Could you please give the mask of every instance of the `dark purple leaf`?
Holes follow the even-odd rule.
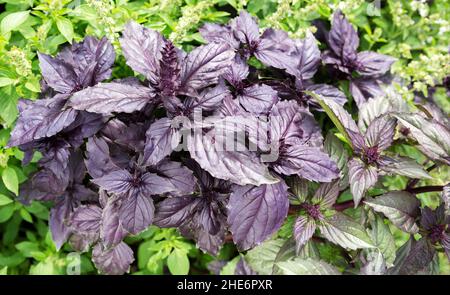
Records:
[[[357,55],[357,49],[359,45],[359,38],[357,32],[344,16],[341,11],[336,11],[333,16],[332,24],[332,28],[328,35],[328,43],[331,48],[336,55],[341,58],[345,61],[352,61],[356,59]]]
[[[276,172],[287,175],[296,174],[303,178],[313,181],[324,182],[329,182],[339,176],[339,170],[336,165],[336,163],[331,160],[329,156],[316,147],[312,147],[298,145],[294,146],[291,146],[280,152],[280,159],[272,166]]]
[[[237,97],[241,105],[249,112],[256,114],[267,114],[275,103],[278,101],[278,97],[277,92],[267,85],[262,84],[260,85],[254,85],[244,89],[242,91]]]
[[[185,167],[180,164],[182,163],[165,160],[159,163],[156,168],[158,175],[164,178],[164,180],[172,184],[175,190],[170,193],[172,194],[188,194],[193,192],[195,188],[196,182],[194,177],[192,171]]]
[[[16,125],[11,134],[10,140],[8,144],[10,146],[16,146],[28,143],[35,140],[53,136],[74,122],[77,116],[77,111],[70,108],[64,108],[66,101],[66,97],[62,95],[58,95],[50,99],[44,99],[38,100],[22,109],[17,120]]]
[[[223,74],[223,78],[227,80],[233,87],[238,88],[242,84],[241,82],[247,78],[249,74],[249,67],[247,63],[243,59],[238,56],[236,56],[234,60],[229,67],[225,70]]]
[[[80,110],[85,110],[91,112],[103,114],[110,114],[114,112],[119,112],[129,113],[141,110],[147,104],[152,101],[154,95],[151,89],[143,86],[131,86],[126,84],[111,82],[112,83],[99,84],[95,86],[87,88],[74,94],[70,99],[70,105],[74,108]]]
[[[135,71],[143,75],[154,84],[158,84],[159,70],[159,61],[161,58],[161,50],[164,44],[164,40],[160,33],[142,26],[132,21],[125,26],[122,38],[120,40],[121,46],[128,65]]]
[[[208,42],[213,42],[224,43],[229,44],[231,48],[237,49],[239,46],[239,41],[235,39],[232,30],[227,26],[222,26],[217,24],[207,23],[199,29],[201,36]]]
[[[90,175],[94,178],[99,178],[113,171],[121,169],[111,160],[110,152],[108,145],[104,139],[96,137],[93,137],[88,140],[86,147],[86,158],[85,163]]]
[[[361,108],[362,105],[371,98],[375,98],[384,95],[384,93],[380,86],[380,82],[376,79],[364,78],[359,78],[357,79],[352,79],[350,82],[350,91],[358,107]]]
[[[304,81],[312,78],[316,72],[320,64],[321,58],[320,51],[317,44],[317,41],[312,34],[308,33],[305,39],[295,41],[295,48],[291,55],[293,62],[286,70],[288,73],[294,75],[298,80]]]
[[[156,213],[154,221],[154,224],[161,227],[178,227],[191,218],[197,205],[200,203],[200,199],[193,196],[182,196],[180,197],[171,197],[167,198],[160,202],[156,206]]]
[[[76,209],[71,216],[71,220],[70,224],[72,229],[77,233],[82,234],[86,234],[91,232],[99,234],[102,220],[102,209],[96,205],[87,205],[85,206],[81,206]]]
[[[396,60],[395,58],[385,55],[369,51],[365,51],[358,53],[357,58],[358,62],[362,65],[356,71],[363,76],[368,76],[373,77],[380,76],[384,74],[389,71],[391,66]]]
[[[39,59],[41,72],[45,82],[57,92],[62,93],[70,93],[77,88],[77,76],[72,66],[66,62],[62,60],[57,58],[53,58],[46,54],[38,53],[38,57]]]
[[[234,56],[234,53],[227,44],[211,43],[210,44],[198,47],[189,53],[189,55],[184,60],[181,71],[181,89],[190,93],[195,93],[195,90],[203,88],[217,83],[219,76],[223,74],[226,69],[231,63]]]
[[[154,207],[153,200],[148,196],[140,193],[138,194],[130,195],[123,200],[120,209],[120,219],[124,228],[125,229],[132,234],[137,234],[144,230],[152,223],[154,215]]]
[[[59,250],[69,237],[71,232],[71,230],[68,224],[71,215],[76,204],[68,195],[64,195],[59,197],[54,206],[50,211],[49,226],[51,232],[52,238],[55,244],[56,249]]]
[[[288,212],[289,202],[287,195],[287,186],[281,179],[279,183],[267,185],[261,185],[258,187],[251,186],[237,187],[230,197],[228,221],[235,242],[240,250],[246,250],[259,244],[271,236],[279,228],[286,217]]]
[[[154,122],[146,132],[146,141],[144,151],[144,160],[147,165],[155,165],[172,152],[178,145],[181,139],[181,135],[174,125],[172,120],[168,118],[163,118]]]
[[[228,180],[241,185],[251,184],[258,185],[266,183],[273,183],[277,181],[270,173],[265,165],[261,163],[257,156],[245,150],[238,149],[231,151],[226,151],[225,140],[221,134],[216,134],[213,130],[205,134],[200,131],[196,131],[188,137],[188,149],[192,158],[198,162],[201,167],[207,171],[213,176],[221,179]]]
[[[112,247],[121,243],[123,239],[127,233],[123,227],[122,220],[120,215],[121,205],[122,199],[114,196],[112,197],[108,197],[102,213],[102,222],[100,232],[100,236],[102,243],[105,247]]]
[[[120,275],[128,272],[131,264],[134,260],[133,253],[132,249],[126,244],[122,242],[116,246],[109,249],[104,249],[103,244],[97,244],[94,248],[92,254],[92,259],[96,267],[100,272],[104,274],[115,275]]]
[[[256,19],[249,14],[249,13],[245,11],[241,11],[238,17],[231,20],[230,25],[233,31],[235,36],[241,43],[248,44],[257,43],[259,39],[259,28]]]

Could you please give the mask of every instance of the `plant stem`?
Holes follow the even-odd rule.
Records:
[[[412,194],[417,194],[430,192],[434,192],[441,191],[443,190],[443,186],[425,186],[421,187],[413,188],[408,188],[404,190]]]
[[[341,203],[334,204],[333,207],[336,211],[344,211],[346,209],[355,207],[354,206],[354,202],[353,200],[349,200]]]

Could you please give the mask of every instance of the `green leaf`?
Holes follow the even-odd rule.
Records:
[[[366,256],[366,263],[361,267],[360,272],[361,274],[366,275],[384,275],[387,269],[385,260],[383,255],[380,250],[376,249],[371,249],[366,252],[368,252]]]
[[[39,246],[36,244],[32,242],[26,241],[16,244],[15,247],[26,257],[33,257],[33,252],[39,252]]]
[[[273,268],[275,260],[282,246],[284,245],[285,241],[281,239],[277,239],[275,240],[269,240],[256,247],[251,250],[249,250],[245,256],[245,259],[249,266],[260,275],[269,275],[273,273]]]
[[[296,258],[296,259],[291,260],[277,263],[277,265],[281,270],[283,275],[341,275],[337,268],[321,260],[307,259]]]
[[[0,208],[0,223],[2,223],[10,219],[13,214],[15,210],[15,208],[14,204],[11,204],[4,206]]]
[[[236,256],[224,266],[220,272],[220,275],[234,275],[235,273],[236,268],[237,264],[239,261],[241,257],[240,256]]]
[[[3,18],[0,24],[0,30],[2,34],[5,34],[11,31],[16,30],[28,19],[30,11],[18,11],[20,12],[15,12],[7,15],[7,16]]]
[[[397,156],[395,157],[385,157],[382,166],[380,166],[380,169],[389,174],[395,174],[404,176],[412,178],[419,178],[432,179],[432,177],[425,171],[421,165],[416,162],[416,160],[406,157]]]
[[[6,266],[0,269],[0,275],[7,275],[7,271],[8,267]]]
[[[375,198],[367,198],[364,202],[375,211],[383,213],[393,224],[402,230],[409,233],[417,233],[419,229],[415,221],[415,219],[419,212],[419,208],[420,204],[419,200],[409,193],[404,191],[393,191],[377,197]]]
[[[0,206],[3,206],[9,204],[13,202],[13,200],[12,200],[8,197],[6,195],[0,194]]]
[[[7,127],[11,126],[11,125],[15,120],[17,116],[18,113],[17,108],[17,98],[15,95],[11,95],[5,94],[5,92],[4,91],[0,91],[0,115],[5,122],[3,125]],[[12,86],[7,86],[5,89]]]
[[[330,155],[331,159],[336,163],[340,171],[340,190],[342,190],[348,186],[348,162],[349,156],[348,152],[344,147],[341,141],[331,132],[329,132],[326,137],[324,143],[324,149],[326,153]]]
[[[336,127],[344,136],[347,142],[351,145],[353,149],[352,141],[348,131],[353,131],[351,132],[359,133],[358,129],[350,114],[341,106],[335,102],[329,99],[325,100],[322,96],[310,91],[305,91],[306,94],[311,96],[317,101]]]
[[[348,216],[338,212],[332,216],[325,219],[319,227],[320,231],[325,237],[332,242],[341,246],[341,247],[348,248],[354,250],[361,248],[375,248],[373,242],[367,234],[364,227],[360,224],[353,220]]]
[[[370,235],[375,245],[381,252],[386,262],[387,267],[392,267],[396,256],[396,250],[395,241],[394,237],[391,232],[388,225],[384,223],[383,218],[375,214],[375,219],[371,221],[371,228]]]
[[[29,212],[24,208],[21,208],[20,210],[20,214],[24,220],[30,223],[33,223],[33,219]]]
[[[171,274],[176,275],[187,275],[189,272],[189,264],[190,266],[189,260],[185,251],[177,249],[174,249],[170,254],[168,257],[167,262],[168,267]]]
[[[10,167],[6,167],[2,172],[2,179],[7,189],[18,195],[19,186],[19,182],[18,177],[14,169]]]
[[[14,80],[9,78],[4,77],[0,77],[0,87],[2,87],[13,84],[14,82]]]
[[[442,124],[433,120],[433,121],[428,120],[418,114],[404,113],[396,114],[395,116],[404,127],[408,128],[412,137],[416,139],[419,144],[418,148],[425,154],[432,159],[441,161],[449,165],[450,163],[450,131]]]
[[[56,24],[58,29],[60,32],[65,38],[69,43],[72,43],[74,32],[73,26],[71,21],[66,18],[62,17],[58,17],[56,20]]]

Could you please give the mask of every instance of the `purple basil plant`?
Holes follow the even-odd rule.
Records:
[[[107,39],[97,40],[91,37],[62,49],[57,56],[39,55],[42,78],[42,96],[36,101],[20,100],[19,115],[8,146],[17,146],[25,152],[24,163],[29,162],[36,151],[40,152],[39,168],[21,188],[20,201],[51,201],[50,226],[52,237],[58,249],[67,241],[75,250],[83,252],[92,248],[92,260],[101,273],[120,274],[127,272],[134,260],[133,250],[122,240],[127,236],[139,234],[153,224],[162,227],[176,227],[183,236],[195,241],[199,249],[216,256],[225,242],[232,240],[241,253],[252,249],[269,239],[286,223],[288,214],[295,217],[290,236],[297,256],[309,254],[315,235],[347,250],[361,251],[361,273],[372,273],[379,256],[383,259],[377,273],[409,273],[427,268],[423,261],[432,260],[435,252],[442,248],[449,254],[448,216],[448,186],[442,194],[442,204],[435,212],[429,208],[419,209],[420,203],[414,195],[421,191],[413,185],[404,190],[368,197],[368,193],[385,174],[403,175],[412,179],[430,178],[428,172],[413,159],[398,156],[390,149],[399,139],[414,142],[422,152],[437,164],[449,165],[450,133],[448,125],[418,110],[413,113],[406,103],[388,97],[380,86],[382,76],[388,73],[393,58],[373,52],[357,52],[359,39],[356,31],[340,12],[335,13],[328,37],[328,49],[322,54],[312,33],[301,40],[291,39],[286,32],[268,28],[261,33],[256,19],[244,11],[226,25],[206,24],[199,31],[207,43],[185,52],[159,33],[132,21],[125,26],[120,42],[127,65],[140,76],[110,80],[116,54]],[[363,224],[340,211],[363,204],[370,209],[369,227],[376,228],[377,220],[387,218],[397,227],[412,234],[421,232],[422,240],[411,239],[396,263],[381,251],[376,239],[367,232]],[[350,80],[350,90],[359,109],[358,123],[344,108],[348,97],[335,85],[322,83],[314,77],[321,65],[330,65]],[[337,126],[336,136],[330,131],[324,140],[323,122],[319,124],[318,117],[332,122]],[[242,257],[236,269],[237,274],[256,274]],[[338,202],[340,195],[349,188],[353,201]],[[427,258],[421,260],[411,256],[421,248]],[[258,59],[265,66],[256,68],[248,60]]]

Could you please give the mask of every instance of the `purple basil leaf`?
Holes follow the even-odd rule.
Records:
[[[198,97],[192,97],[185,101],[186,107],[191,110],[195,110],[195,108],[200,108],[204,111],[214,111],[219,108],[222,104],[223,100],[232,97],[230,92],[224,83],[220,83],[216,86],[211,88],[207,88],[200,93]]]
[[[99,271],[104,274],[115,275],[120,275],[128,272],[131,264],[134,260],[133,253],[132,249],[126,244],[123,242],[114,247],[108,249],[104,249],[103,245],[99,243],[94,248],[92,254],[92,260]]]
[[[359,45],[359,38],[357,33],[351,23],[350,24],[341,11],[336,11],[333,16],[332,25],[331,31],[329,32],[328,39],[328,43],[331,48],[336,55],[345,61],[354,61],[357,56],[357,49]]]
[[[296,220],[294,224],[294,237],[296,244],[296,253],[299,253],[305,244],[310,240],[313,235],[315,231],[316,227],[315,221],[304,216],[299,216]]]
[[[159,70],[159,61],[161,58],[161,50],[164,44],[164,40],[160,33],[142,26],[132,21],[127,24],[124,29],[123,36],[120,40],[121,46],[128,65],[135,71],[145,76],[148,80],[154,84],[158,84]]]
[[[294,75],[298,79],[302,81],[308,80],[312,78],[316,72],[320,64],[321,59],[321,55],[317,43],[317,41],[311,33],[309,33],[304,40],[295,40],[295,48],[291,55],[293,62],[286,70],[289,74]]]
[[[154,224],[161,227],[178,227],[191,218],[195,208],[200,203],[200,199],[193,196],[182,196],[180,197],[173,197],[167,198],[160,202],[156,206],[156,213],[154,221]]]
[[[378,117],[370,123],[365,134],[365,142],[368,147],[377,147],[378,151],[382,151],[390,147],[393,141],[395,131],[396,123],[396,119],[387,115],[383,115]]]
[[[371,98],[374,97],[374,98],[385,95],[380,86],[380,82],[376,79],[370,78],[359,78],[357,79],[352,79],[350,82],[350,91],[358,107],[359,108]]]
[[[194,177],[192,171],[182,165],[181,163],[167,160],[164,160],[158,164],[156,168],[158,175],[162,177],[166,181],[172,184],[175,190],[170,193],[173,194],[187,194],[191,193],[195,190],[196,182]]]
[[[219,76],[223,74],[226,69],[231,63],[234,57],[234,53],[227,44],[212,43],[198,47],[189,53],[189,55],[184,60],[181,71],[181,88],[184,92],[191,93],[195,93],[197,89],[203,88],[217,83]]]
[[[238,49],[239,45],[239,41],[235,39],[232,30],[227,26],[222,26],[217,24],[207,23],[199,29],[201,36],[209,43],[216,42],[229,44],[231,48]]]
[[[233,31],[235,36],[240,42],[244,44],[250,44],[259,42],[259,28],[256,19],[249,14],[249,13],[245,11],[241,11],[238,17],[231,20],[230,25]]]
[[[373,77],[380,76],[384,74],[389,71],[391,66],[396,60],[395,58],[385,55],[369,51],[365,51],[358,53],[357,58],[358,62],[362,65],[356,70],[360,75],[365,76]]]
[[[75,70],[77,71],[78,79],[83,86],[92,86],[102,81],[111,77],[112,67],[115,60],[115,52],[113,46],[105,36],[100,40],[95,39],[95,38],[88,36],[80,43],[74,45],[73,53],[74,65]]]
[[[358,159],[354,159],[350,160],[348,164],[349,168],[349,178],[350,188],[356,208],[361,200],[364,196],[368,189],[375,185],[378,179],[378,175],[377,168],[372,166],[368,166]]]
[[[337,70],[345,74],[350,75],[352,74],[352,69],[348,67],[347,66],[342,60],[341,58],[335,55],[335,54],[328,50],[326,50],[322,55],[322,63],[326,65],[331,65],[331,69]]]
[[[153,200],[147,195],[139,193],[134,195],[130,195],[123,199],[120,209],[120,219],[124,228],[125,229],[132,234],[137,234],[144,230],[152,223],[154,215],[155,208],[154,207]]]
[[[198,248],[212,255],[217,256],[224,242],[225,234],[223,229],[220,233],[219,233],[215,235],[212,235],[205,231],[201,230],[200,230],[197,235],[197,242],[196,244]]]
[[[228,224],[233,235],[233,239],[240,250],[247,250],[259,244],[271,236],[279,228],[286,217],[288,212],[289,202],[287,195],[287,186],[281,179],[279,183],[267,185],[262,185],[258,187],[251,186],[237,187],[231,195],[229,205]]]
[[[269,66],[281,69],[286,69],[290,66],[295,62],[289,54],[294,49],[294,43],[288,38],[286,33],[284,32],[268,29],[263,36],[260,41],[254,54],[257,59],[267,66]],[[274,37],[278,38],[281,36],[286,38],[281,42],[281,44],[279,40],[274,39]],[[272,32],[271,34],[267,34],[266,32]]]
[[[94,178],[98,178],[103,176],[113,171],[121,169],[111,160],[110,152],[108,145],[104,139],[96,137],[91,137],[88,141],[86,145],[86,156],[85,163],[90,175]]]
[[[121,202],[122,200],[116,196],[108,197],[102,213],[102,221],[100,231],[100,237],[104,246],[108,247],[112,247],[121,243],[123,239],[127,233],[123,227],[121,218],[120,217]]]
[[[316,146],[320,146],[322,140],[320,128],[315,121],[311,113],[305,109],[301,108],[295,101],[281,101],[272,108],[270,115],[270,136],[272,144],[283,142],[290,145],[301,144]]]
[[[135,189],[132,184],[134,177],[126,170],[118,170],[109,173],[99,178],[92,179],[92,182],[98,185],[110,193],[121,195],[126,194],[131,190]]]
[[[249,74],[249,67],[246,61],[245,61],[237,55],[229,67],[225,70],[223,74],[223,78],[229,82],[233,87],[238,88],[242,84],[241,82],[247,78]]]
[[[344,93],[337,88],[333,86],[326,84],[314,84],[309,86],[308,87],[307,85],[306,90],[311,91],[327,99],[335,101],[336,103],[342,106],[347,102],[347,98]],[[309,103],[317,108],[321,109],[319,104],[312,100]]]
[[[59,197],[54,206],[50,211],[49,226],[54,243],[57,250],[61,249],[62,245],[66,242],[70,235],[71,230],[68,224],[70,216],[71,215],[76,204],[68,195],[64,195]]]
[[[223,101],[222,100],[222,105],[221,105],[216,112],[216,114],[220,117],[224,117],[237,115],[244,116],[248,114],[239,103],[237,99],[234,99],[230,96],[226,96]]]
[[[268,113],[274,104],[278,101],[278,97],[277,92],[267,85],[262,84],[260,85],[254,85],[244,89],[242,91],[237,97],[241,105],[249,112],[256,114],[264,114]]]
[[[106,114],[110,114],[114,112],[120,112],[129,113],[143,109],[145,105],[152,101],[154,95],[151,89],[143,86],[132,86],[125,84],[114,82],[106,83],[87,88],[74,94],[70,99],[70,105],[74,108],[80,110],[84,110],[95,113]]]
[[[46,54],[38,53],[39,62],[42,75],[46,83],[57,92],[66,94],[70,93],[77,88],[77,76],[72,66],[66,62],[62,60],[57,58],[53,58]]]
[[[10,140],[8,144],[10,146],[18,146],[39,139],[53,136],[74,122],[77,116],[77,111],[70,108],[64,109],[65,101],[66,103],[65,96],[61,95],[58,95],[50,99],[44,99],[38,100],[22,109],[19,115],[16,125],[11,134]]]
[[[146,141],[144,151],[144,160],[147,165],[155,165],[167,156],[171,154],[173,150],[177,147],[179,143],[181,138],[181,134],[178,130],[174,128],[172,120],[168,118],[163,118],[154,122],[146,132]]]
[[[221,179],[228,180],[240,185],[252,184],[257,185],[268,183],[273,183],[278,181],[270,173],[265,165],[253,154],[247,151],[226,151],[225,140],[220,134],[216,134],[213,130],[205,134],[200,131],[196,131],[187,138],[187,146],[192,158],[198,162],[201,167],[207,171],[213,176]]]
[[[272,166],[276,172],[287,175],[296,174],[303,178],[313,181],[324,182],[329,182],[339,176],[339,170],[337,167],[335,162],[331,160],[329,156],[320,150],[320,148],[297,145],[286,148],[280,154],[280,159]]]
[[[90,232],[99,234],[102,216],[102,209],[96,205],[84,205],[79,207],[74,211],[72,215],[70,224],[72,229],[77,233],[82,234],[90,233]]]

